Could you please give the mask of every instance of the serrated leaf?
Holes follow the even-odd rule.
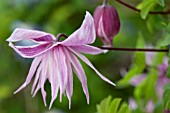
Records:
[[[146,19],[147,15],[148,15],[150,10],[153,8],[156,3],[156,1],[154,0],[143,0],[138,6],[138,7],[141,11],[140,14],[142,18],[142,19]]]
[[[118,113],[130,113],[130,111],[129,106],[125,103],[123,103]],[[114,113],[114,112],[113,111],[113,113]]]
[[[131,113],[130,108],[126,103],[121,104],[121,100],[123,99],[119,98],[115,98],[112,102],[111,100],[111,96],[108,96],[108,97],[104,99],[101,101],[100,105],[97,105],[97,113]]]
[[[118,110],[120,103],[122,99],[121,98],[118,98],[114,99],[111,103],[111,104],[109,108],[109,112],[107,113],[116,113]]]
[[[101,105],[97,105],[97,109],[98,113],[108,113],[108,110],[111,100],[112,97],[110,96],[108,97],[103,100],[102,101],[100,104]]]
[[[164,7],[165,5],[165,4],[164,0],[157,0],[157,2],[160,6]]]

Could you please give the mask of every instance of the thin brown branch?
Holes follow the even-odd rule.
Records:
[[[135,12],[140,12],[142,11],[138,9],[133,6],[130,5],[120,0],[114,0],[121,4],[132,10],[137,11]],[[155,12],[151,11],[150,10],[149,14],[158,14],[165,15],[170,14],[170,10],[166,10],[168,11],[153,11]]]
[[[97,47],[104,50],[108,50],[119,51],[132,51],[145,52],[167,52],[170,50],[166,49],[158,49],[144,48],[121,48],[107,47]]]

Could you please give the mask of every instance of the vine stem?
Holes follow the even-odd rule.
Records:
[[[142,11],[138,9],[120,0],[114,0],[121,4],[127,7],[128,8],[133,10],[137,12],[141,12]],[[151,11],[150,10],[149,14],[158,14],[165,15],[170,14],[170,10],[166,10],[168,11],[153,11],[155,12]]]
[[[98,46],[98,48],[105,50],[109,50],[120,51],[132,51],[145,52],[167,52],[170,50],[166,49],[157,49],[143,48],[122,48],[108,47],[102,47]]]
[[[106,47],[96,46],[99,48],[104,50],[108,50],[121,51],[133,51],[146,52],[169,52],[169,49],[157,49],[151,48],[153,49],[147,48],[120,48],[110,47]],[[68,38],[68,36],[62,33],[61,33],[56,36],[56,41],[59,41],[60,39],[60,37]]]
[[[103,0],[103,5],[107,5],[107,0]]]

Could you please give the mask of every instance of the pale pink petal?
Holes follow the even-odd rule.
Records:
[[[25,82],[24,83],[18,90],[14,92],[14,94],[18,93],[18,92],[27,86],[30,82],[38,66],[42,59],[40,58],[42,57],[36,57],[33,61],[30,68],[28,75]]]
[[[58,63],[53,61],[55,53],[54,55],[54,49],[53,49],[49,57],[52,59],[49,61],[49,69],[50,73],[49,71],[50,76],[50,80],[49,80],[51,83],[51,98],[52,96],[50,104],[49,109],[51,109],[53,103],[56,98],[57,98],[59,87],[60,83],[59,85],[59,81],[58,77],[59,79],[58,75],[59,76],[57,72],[59,70],[56,69],[57,65],[57,64]]]
[[[153,113],[154,109],[154,105],[153,101],[150,100],[150,102],[149,100],[146,106],[146,112],[149,113]]]
[[[137,108],[137,104],[135,100],[132,98],[130,98],[129,101],[129,105],[132,110],[135,110]]]
[[[36,76],[32,87],[32,95],[33,95],[33,97],[35,97],[35,95],[37,94],[38,91],[41,87],[40,85],[41,85],[41,78],[43,75],[42,75],[43,72],[41,71],[45,68],[43,68],[45,66],[46,60],[44,58],[45,55],[41,56],[42,57],[42,60],[41,63],[37,71]],[[37,86],[36,89],[35,89],[35,87],[37,83]],[[35,89],[35,92],[34,89]],[[38,83],[37,82],[38,82]]]
[[[130,80],[130,84],[134,86],[136,86],[140,84],[146,77],[146,74],[140,74],[142,75],[137,75]]]
[[[96,68],[95,70],[95,68],[87,58],[81,54],[77,52],[77,51],[70,48],[69,49],[74,53],[82,60],[90,67],[96,72],[99,76],[100,77],[105,81],[109,83],[110,83],[110,84],[115,86],[115,84],[105,77],[99,72],[98,72]]]
[[[43,64],[42,71],[41,75],[40,82],[41,91],[44,103],[45,107],[46,105],[46,91],[44,89],[44,85],[46,81],[47,77],[47,70],[48,66],[47,68],[48,64],[47,66],[48,60],[48,56],[47,55],[49,54],[43,56],[44,63],[43,61]]]
[[[64,48],[63,49],[67,57],[66,62],[66,63],[68,70],[68,81],[66,89],[66,93],[69,101],[69,110],[71,107],[71,99],[73,92],[73,76],[72,71],[71,64],[69,60],[69,56],[67,52],[67,50],[68,49]]]
[[[86,15],[84,20],[80,28],[72,34],[65,40],[62,42],[60,43],[63,45],[70,46],[74,46],[81,45],[90,44],[94,42],[96,38],[95,28],[94,26],[94,22],[93,18],[89,12],[86,12]]]
[[[40,77],[40,75],[42,71],[42,64],[44,63],[41,62],[37,70],[36,74],[32,87],[31,93],[33,96],[34,91]]]
[[[38,42],[44,41],[49,42],[50,40],[50,42],[56,39],[55,38],[52,34],[51,34],[40,31],[35,30],[31,30],[19,28],[16,28],[12,34],[7,40],[7,41],[11,42],[15,42],[27,39],[30,40],[32,40]]]
[[[11,43],[9,43],[9,46],[13,48],[19,55],[25,58],[33,58],[45,52],[50,48],[52,44],[50,43],[40,44],[32,46],[15,46]]]
[[[89,105],[89,94],[87,85],[87,81],[84,70],[78,59],[70,52],[67,50],[65,51],[68,53],[66,53],[74,68],[74,70],[78,77],[82,85],[83,89],[84,92],[86,96],[87,102]]]
[[[102,53],[106,53],[108,51],[106,50],[102,50],[96,47],[88,45],[83,45],[79,46],[71,46],[69,47],[77,51],[82,53],[95,55],[98,54]]]
[[[61,81],[60,84],[60,103],[62,100],[62,95],[64,92],[66,88],[68,78],[67,69],[66,61],[66,57],[63,51],[61,46],[57,47],[55,49],[56,60],[58,63],[58,71],[59,73],[57,74],[60,74]]]

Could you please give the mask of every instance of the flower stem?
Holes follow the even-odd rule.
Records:
[[[60,39],[60,37],[68,38],[68,36],[62,33],[58,34],[56,37],[56,41],[59,41]]]
[[[107,5],[107,0],[103,0],[103,5]]]
[[[170,50],[168,49],[157,49],[151,48],[153,49],[149,48],[150,49],[146,48],[120,48],[110,47],[106,47],[96,46],[99,48],[104,50],[108,50],[121,51],[132,51],[145,52],[167,52]],[[57,35],[56,40],[57,41],[61,40],[60,39],[60,37],[68,38],[68,36],[62,33],[61,33]]]
[[[128,8],[133,10],[137,12],[141,12],[142,11],[138,9],[120,0],[114,0]],[[153,11],[155,12],[150,11],[149,14],[158,14],[165,15],[170,14],[170,10],[166,10],[168,11]]]
[[[121,48],[107,47],[99,47],[99,46],[97,47],[104,50],[108,50],[121,51],[132,51],[145,52],[167,52],[170,50],[166,49],[150,49],[146,48],[148,49],[144,48]]]

